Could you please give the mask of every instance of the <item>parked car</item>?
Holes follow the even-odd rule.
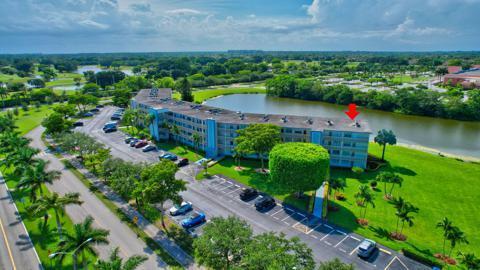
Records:
[[[100,104],[95,107],[97,108],[104,108],[104,105]]]
[[[193,209],[192,204],[192,203],[187,201],[183,201],[180,205],[175,205],[169,209],[169,211],[172,216],[181,215],[182,215],[192,210]]]
[[[117,128],[115,127],[112,127],[104,129],[104,132],[107,133],[116,132],[117,130]]]
[[[113,120],[121,120],[121,115],[114,115],[116,114],[112,115],[110,119]]]
[[[372,255],[376,248],[376,242],[372,240],[368,239],[366,239],[362,241],[357,250],[357,255],[362,258],[368,258]]]
[[[247,188],[243,189],[239,196],[241,200],[246,201],[252,200],[254,198],[258,195],[258,191],[252,188]]]
[[[141,141],[139,139],[135,138],[131,140],[129,144],[131,146],[129,147],[134,147],[138,141]]]
[[[255,203],[254,204],[257,210],[261,211],[266,210],[272,208],[276,205],[275,201],[272,197],[267,195],[263,195],[256,199]]]
[[[95,109],[91,109],[90,112],[95,113],[97,113],[101,111],[97,108],[93,108]]]
[[[73,127],[77,127],[84,126],[84,123],[80,121],[75,122],[73,123]]]
[[[147,145],[148,144],[147,141],[143,140],[141,140],[137,142],[134,146],[136,148],[141,148]]]
[[[185,228],[190,228],[203,223],[207,220],[206,219],[205,214],[200,212],[196,212],[192,214],[187,218],[181,221],[181,225]]]
[[[117,122],[109,122],[105,124],[103,128],[104,132],[106,129],[115,128],[116,130],[117,126]]]
[[[134,139],[136,138],[132,137],[128,136],[130,137],[126,137],[124,141],[127,145],[128,144]]]
[[[142,152],[147,152],[156,150],[156,147],[153,145],[146,145],[146,146],[142,148]]]
[[[187,165],[189,164],[189,160],[186,158],[182,158],[177,164],[178,167],[182,167]]]
[[[92,117],[95,115],[91,112],[87,112],[82,115],[85,117]]]
[[[159,159],[167,159],[173,161],[175,161],[179,158],[175,155],[170,153],[166,153],[164,154],[159,156]]]

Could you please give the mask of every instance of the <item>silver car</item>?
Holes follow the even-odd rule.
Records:
[[[368,258],[372,255],[376,248],[376,242],[372,240],[368,239],[364,239],[359,246],[357,251],[357,255],[362,258]]]

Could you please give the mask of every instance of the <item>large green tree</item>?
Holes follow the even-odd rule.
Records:
[[[261,161],[261,168],[264,172],[264,159],[272,149],[275,145],[281,142],[281,136],[280,127],[276,125],[270,124],[252,124],[243,129],[237,130],[238,136],[235,140],[237,152],[241,152],[249,154],[257,154]]]
[[[17,188],[25,189],[29,189],[30,197],[33,202],[37,200],[37,192],[43,198],[43,185],[49,183],[47,184],[52,184],[54,180],[60,179],[61,172],[57,171],[48,171],[46,170],[48,162],[43,160],[39,160],[34,164],[26,168],[23,175],[21,179],[17,184]]]
[[[227,218],[217,217],[213,217],[209,223],[203,227],[203,234],[194,241],[195,256],[199,264],[214,269],[221,269],[226,270],[240,267],[240,263],[245,254],[246,250],[245,249],[251,241],[252,234],[252,230],[246,222],[236,217],[231,216]]]
[[[186,77],[179,79],[175,84],[175,88],[181,95],[181,100],[186,101],[193,102],[194,98],[192,94],[191,85],[191,84],[187,78]]]
[[[329,165],[330,159],[327,150],[321,146],[309,143],[295,143],[282,143],[274,146],[269,155],[269,165],[271,180],[278,185],[279,189],[289,192],[294,192],[301,193],[305,191],[318,189],[324,181],[328,180],[330,167]]]
[[[163,160],[158,163],[149,166],[144,169],[141,174],[141,181],[136,182],[138,183],[143,203],[151,204],[156,203],[160,205],[162,226],[166,231],[166,227],[164,221],[164,204],[169,200],[179,203],[181,202],[180,192],[186,190],[186,183],[182,180],[176,179],[175,174],[178,170],[178,166],[169,160]]]
[[[53,112],[45,118],[43,119],[42,124],[46,129],[46,133],[51,134],[64,132],[70,129],[72,125],[71,121],[66,119],[63,115],[59,113]]]

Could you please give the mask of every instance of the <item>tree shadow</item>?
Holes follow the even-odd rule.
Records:
[[[351,232],[357,230],[360,226],[356,221],[357,215],[347,208],[335,201],[329,200],[329,206],[330,210],[328,210],[327,215],[327,221],[328,221],[336,225],[340,226],[347,231]],[[330,209],[337,209],[334,211]]]
[[[390,236],[390,231],[386,229],[379,226],[369,226],[369,230],[375,233],[375,237],[376,237],[390,241],[394,241],[393,240]]]
[[[391,170],[396,173],[404,175],[413,176],[417,175],[418,174],[414,171],[404,167],[394,166],[396,167],[392,167]]]

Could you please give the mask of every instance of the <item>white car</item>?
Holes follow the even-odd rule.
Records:
[[[183,201],[180,205],[175,205],[169,209],[169,211],[172,216],[181,215],[182,215],[192,210],[193,209],[192,204],[192,203],[187,201]]]

